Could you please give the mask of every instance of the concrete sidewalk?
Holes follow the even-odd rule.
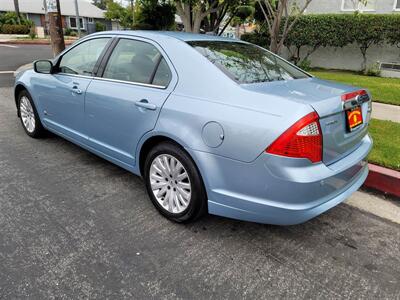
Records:
[[[5,42],[15,40],[21,38],[29,38],[29,35],[27,34],[0,34],[0,42]]]
[[[383,120],[387,120],[400,123],[400,106],[386,104],[374,102],[372,102],[372,118]]]

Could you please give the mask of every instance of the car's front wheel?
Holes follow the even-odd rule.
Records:
[[[177,222],[186,222],[194,220],[203,214],[206,210],[206,204],[207,202],[205,189],[200,175],[192,159],[183,149],[171,142],[164,142],[155,146],[148,154],[145,161],[144,176],[148,193],[153,203],[160,213],[170,219]]]
[[[19,93],[18,100],[18,106],[19,114],[23,128],[28,135],[34,138],[37,138],[43,135],[44,129],[41,123],[35,107],[30,95],[27,91],[24,90]]]

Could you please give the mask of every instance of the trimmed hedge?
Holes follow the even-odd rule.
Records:
[[[396,45],[400,44],[400,15],[396,14],[387,15],[377,14],[319,14],[317,15],[304,15],[300,16],[298,21],[295,25],[285,41],[285,45],[290,50],[293,62],[298,63],[300,59],[300,53],[303,47],[307,46],[307,53],[302,53],[305,61],[316,50],[321,47],[343,47],[352,43],[356,43],[359,47],[364,59],[363,67],[365,70],[366,52],[372,44],[379,45],[385,42],[389,44]],[[259,32],[242,35],[242,39],[259,45],[267,48],[269,44],[268,32],[264,29]]]
[[[5,24],[0,27],[0,32],[4,34],[29,34],[30,32],[30,26],[28,25],[19,25]]]

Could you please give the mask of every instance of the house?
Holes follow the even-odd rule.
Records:
[[[307,8],[306,13],[309,14],[317,14],[322,13],[326,14],[331,13],[353,13],[357,11],[361,13],[375,13],[379,14],[400,13],[400,0],[334,0],[313,0]],[[298,2],[301,8],[301,4],[304,0]]]
[[[81,30],[89,34],[96,31],[95,23],[98,22],[105,24],[107,29],[111,30],[111,23],[104,19],[104,11],[89,2],[85,0],[78,0],[78,4],[80,19],[79,25],[80,23]],[[46,11],[45,6],[46,1],[40,0],[19,0],[19,5],[20,13],[26,15],[27,18],[33,21],[36,27],[41,27],[45,29],[47,28],[45,14]],[[76,19],[75,5],[75,1],[71,0],[60,0],[60,6],[62,18],[62,23],[64,28],[69,28],[74,30],[78,29],[78,23]],[[13,0],[0,0],[0,12],[15,11]]]

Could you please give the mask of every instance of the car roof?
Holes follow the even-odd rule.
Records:
[[[128,30],[124,31],[107,31],[99,32],[92,35],[110,34],[115,35],[128,35],[146,38],[152,39],[165,38],[174,38],[185,42],[194,41],[210,40],[232,42],[243,42],[236,39],[218,36],[206,34],[199,34],[182,32],[174,31],[161,31],[139,30]]]

